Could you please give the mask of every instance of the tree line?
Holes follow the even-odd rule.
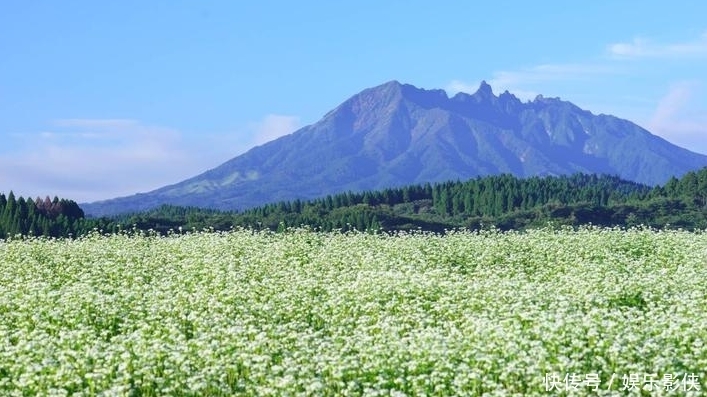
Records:
[[[151,230],[164,234],[181,230],[227,230],[233,227],[279,230],[305,225],[320,230],[399,230],[420,229],[440,232],[455,228],[477,229],[491,226],[506,230],[544,226],[549,222],[562,225],[577,225],[590,223],[602,226],[635,226],[641,224],[657,228],[707,229],[707,168],[668,181],[665,185],[652,187],[606,175],[582,174],[540,177],[518,178],[508,174],[475,178],[470,180],[432,184],[428,183],[364,192],[349,192],[308,200],[298,199],[267,204],[240,212],[165,205],[152,210],[109,218],[85,218],[75,202],[68,200],[26,200],[0,196],[0,231],[2,235],[19,233],[55,236],[81,235],[97,229],[110,233],[122,230]]]
[[[80,234],[84,223],[84,211],[73,201],[56,197],[52,200],[48,196],[44,199],[38,198],[34,199],[21,197],[17,198],[11,190],[8,195],[0,193],[0,237],[9,235],[13,236],[18,234],[27,235],[41,235],[59,237]]]
[[[668,181],[664,186],[650,187],[613,176],[580,174],[559,176],[519,178],[509,175],[479,177],[470,180],[432,184],[421,184],[375,191],[353,192],[325,196],[314,200],[294,200],[268,204],[238,213],[169,206],[163,206],[154,210],[122,217],[120,221],[124,224],[165,232],[180,226],[188,230],[207,228],[222,230],[235,226],[276,230],[304,225],[322,230],[421,229],[442,232],[446,229],[463,228],[476,229],[492,225],[504,230],[543,226],[550,222],[568,225],[576,225],[590,223],[606,226],[633,226],[641,224],[656,227],[707,228],[705,205],[707,201],[707,168]]]

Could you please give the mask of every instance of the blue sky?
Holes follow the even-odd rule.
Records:
[[[490,83],[497,95],[507,89],[525,101],[539,94],[568,100],[595,113],[607,113],[627,118],[674,143],[700,153],[707,152],[707,3],[700,1],[605,1],[560,7],[556,1],[454,2],[404,1],[257,1],[128,1],[4,2],[0,7],[0,177],[0,190],[28,196],[57,195],[83,202],[143,192],[193,176],[262,143],[317,121],[321,116],[357,92],[393,79],[421,87],[474,92],[482,79]]]

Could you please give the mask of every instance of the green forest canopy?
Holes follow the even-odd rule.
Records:
[[[151,230],[164,234],[170,231],[202,229],[227,230],[233,227],[262,228],[277,230],[304,225],[321,230],[397,230],[418,229],[442,232],[447,229],[460,228],[476,229],[493,225],[504,230],[543,226],[550,222],[562,225],[577,225],[590,223],[603,226],[633,226],[641,224],[657,228],[707,229],[707,168],[670,179],[664,186],[650,187],[613,176],[579,174],[558,176],[519,178],[507,174],[481,177],[465,181],[423,184],[373,191],[343,193],[306,201],[300,199],[269,204],[239,212],[226,212],[195,207],[182,207],[167,205],[148,211],[108,218],[88,218],[74,201],[56,198],[32,199],[16,198],[11,191],[7,196],[0,194],[0,236],[28,234],[58,237],[80,236],[95,230],[114,232],[121,230]]]

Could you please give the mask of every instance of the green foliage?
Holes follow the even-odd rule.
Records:
[[[318,230],[424,230],[438,232],[458,228],[479,229],[487,225],[494,225],[502,230],[521,230],[543,226],[550,222],[563,225],[635,226],[646,225],[657,228],[673,227],[693,230],[707,227],[707,212],[702,197],[707,197],[707,169],[668,182],[665,187],[652,188],[611,176],[581,175],[520,179],[509,175],[481,177],[469,181],[419,185],[356,193],[350,192],[328,196],[315,200],[272,203],[238,213],[166,206],[148,212],[116,218],[122,224],[135,226],[140,229],[152,229],[164,234],[180,226],[187,230],[199,230],[210,227],[216,230],[227,230],[235,226],[274,230],[305,225]],[[703,181],[703,186],[693,181]]]
[[[17,198],[11,190],[8,195],[0,194],[0,238],[18,235],[42,235],[54,237],[67,237],[71,235],[75,236],[83,231],[84,226],[82,223],[85,214],[74,201],[63,199],[56,197],[52,200],[48,197],[43,200],[39,198],[34,200],[30,198],[26,199],[22,197]]]
[[[151,230],[164,235],[172,231],[216,230],[225,231],[237,226],[276,231],[305,225],[321,231],[382,230],[424,230],[436,232],[460,228],[479,229],[491,224],[502,230],[522,230],[544,226],[549,222],[561,225],[635,226],[644,225],[656,228],[681,228],[690,230],[707,229],[707,168],[669,181],[665,186],[652,188],[616,177],[578,174],[553,177],[535,177],[521,179],[508,175],[480,177],[468,181],[418,185],[372,191],[331,195],[314,200],[271,203],[241,212],[227,212],[191,207],[162,206],[149,211],[110,218],[83,219],[83,213],[75,203],[67,200],[49,199],[33,201],[0,195],[0,235],[29,234],[55,236],[81,235],[94,231],[115,232],[125,229]]]

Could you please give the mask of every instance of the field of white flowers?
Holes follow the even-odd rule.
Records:
[[[612,395],[702,395],[707,371],[707,234],[670,231],[601,229],[553,230],[549,228],[522,233],[456,232],[441,236],[419,233],[393,235],[322,233],[303,230],[275,233],[239,230],[226,233],[196,233],[167,236],[94,235],[76,240],[17,238],[0,243],[0,395],[253,396],[322,395],[341,396]]]

